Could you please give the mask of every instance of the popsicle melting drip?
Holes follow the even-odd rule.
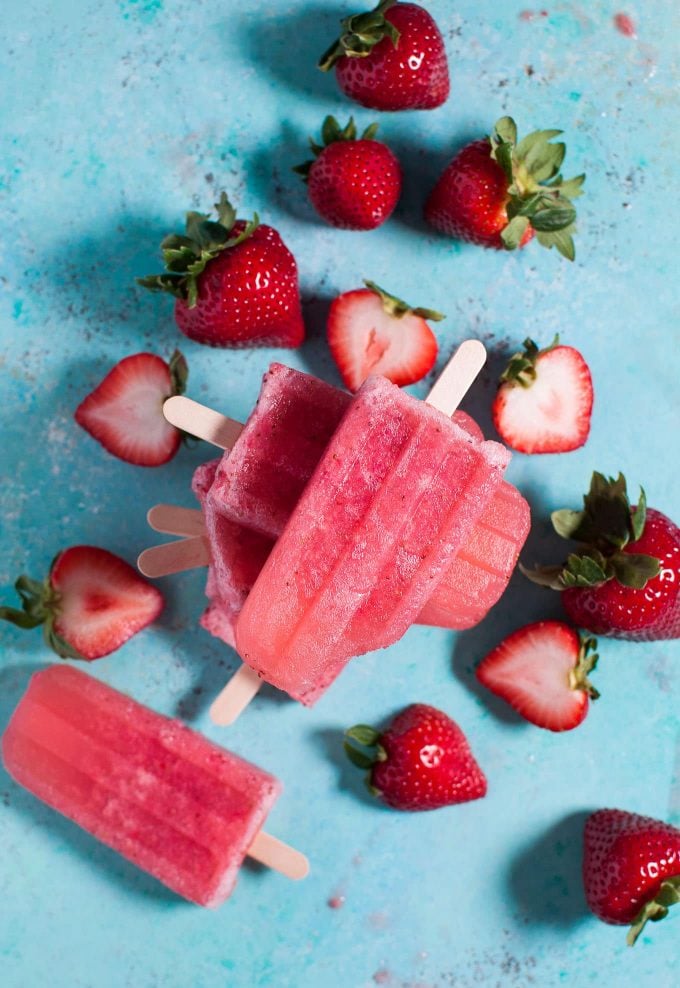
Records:
[[[53,666],[34,675],[1,740],[5,768],[18,783],[180,895],[202,906],[216,907],[229,897],[246,854],[276,861],[277,853],[290,877],[304,877],[307,863],[303,856],[260,831],[282,787],[276,778],[212,743],[179,722],[163,717],[81,671],[65,666]]]

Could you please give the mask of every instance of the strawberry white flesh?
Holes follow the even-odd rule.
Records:
[[[148,583],[125,561],[105,550],[90,546],[75,546],[64,551],[56,559],[50,574],[50,583],[59,596],[54,626],[55,632],[86,659],[99,658],[115,650],[131,637],[158,617],[163,607],[163,598],[159,590]]]
[[[502,383],[493,404],[493,418],[495,427],[505,442],[515,450],[525,453],[554,453],[565,452],[579,448],[586,442],[589,433],[593,399],[592,379],[588,366],[580,353],[572,347],[558,346],[538,357],[536,364],[536,377],[527,388],[511,383]]]
[[[332,302],[328,320],[328,342],[345,384],[351,391],[356,391],[370,374],[383,375],[395,384],[401,386],[418,381],[427,374],[434,364],[437,356],[437,340],[423,317],[409,313],[397,318],[386,311],[379,296],[369,289],[360,289],[342,294]]]
[[[477,677],[483,685],[510,704],[523,718],[540,727],[557,732],[573,729],[582,722],[588,711],[589,697],[586,691],[572,686],[571,677],[577,664],[581,645],[578,633],[564,623],[555,621],[543,621],[522,628],[510,635],[483,660],[476,670]]]
[[[140,353],[125,358],[115,365],[94,391],[85,398],[76,411],[75,420],[111,453],[117,457],[132,464],[146,466],[157,466],[167,462],[175,455],[181,440],[181,433],[166,421],[162,412],[163,403],[174,391],[168,364],[158,356],[150,353]]]

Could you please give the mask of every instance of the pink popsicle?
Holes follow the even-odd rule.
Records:
[[[226,519],[264,531],[276,539],[293,511],[313,471],[351,401],[351,396],[311,376],[274,362],[264,377],[260,397],[232,451],[222,458],[208,499],[212,510]],[[474,528],[462,551],[463,556],[435,591],[418,621],[456,629],[468,628],[478,623],[502,595],[526,538],[530,521],[528,504],[515,488],[504,481],[493,501],[479,518],[480,532]],[[202,619],[204,627],[233,644],[232,626],[235,615],[233,607],[225,609],[213,603]],[[457,411],[453,419],[480,441],[484,438],[476,423],[467,414]]]
[[[18,783],[180,895],[202,906],[217,907],[231,894],[240,867],[281,790],[279,781],[250,763],[213,744],[175,720],[163,717],[88,675],[71,667],[55,665],[34,675],[2,738],[2,751],[5,768]]]
[[[243,660],[268,681],[304,703],[312,704],[336,677],[350,657],[396,642],[416,619],[500,483],[509,455],[505,448],[493,442],[479,443],[437,410],[407,395],[383,378],[370,378],[358,393],[335,432],[249,596],[236,624],[236,646]]]
[[[212,634],[234,647],[234,623],[273,546],[272,540],[248,527],[241,525],[218,513],[208,495],[221,460],[215,459],[198,467],[194,473],[192,488],[203,510],[206,529],[211,548],[211,564],[209,568],[206,590],[210,603],[201,618],[201,625]]]

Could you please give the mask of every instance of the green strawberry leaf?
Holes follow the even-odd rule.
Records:
[[[196,305],[198,297],[198,279],[209,263],[223,250],[234,248],[253,234],[259,224],[257,213],[244,227],[241,233],[232,237],[232,232],[236,219],[236,214],[224,191],[215,207],[219,218],[216,222],[203,214],[191,210],[186,216],[186,229],[184,235],[172,234],[164,238],[161,245],[166,272],[137,279],[137,283],[150,290],[166,292],[187,302],[190,308]]]
[[[384,15],[387,10],[395,4],[396,0],[382,0],[373,11],[350,16],[341,21],[342,35],[322,54],[317,67],[322,71],[330,71],[340,57],[367,57],[375,45],[387,37],[396,49],[401,33]]]
[[[435,321],[441,321],[447,317],[438,311],[420,307],[413,307],[397,297],[392,295],[370,280],[365,279],[364,283],[368,289],[378,295],[381,300],[384,310],[390,315],[397,318],[401,318],[408,314],[416,315],[426,320]]]
[[[361,752],[348,743],[346,741],[343,746],[346,754],[350,761],[358,768],[366,771],[371,769],[374,764],[374,760],[363,752]]]
[[[494,130],[502,142],[512,145],[515,145],[517,141],[517,127],[515,122],[512,117],[504,116],[497,121],[495,125]]]
[[[647,511],[647,504],[645,490],[641,487],[640,494],[636,510],[632,512],[630,520],[633,538],[633,541],[638,541],[641,537],[643,533],[646,521]]]
[[[511,250],[517,249],[529,225],[529,220],[528,216],[518,215],[513,218],[501,232],[501,238],[506,249]]]
[[[660,571],[660,562],[658,558],[645,554],[623,552],[610,557],[609,563],[618,582],[624,586],[635,589],[643,589],[649,580],[657,576]]]
[[[541,245],[549,249],[554,247],[568,260],[575,261],[575,246],[571,233],[566,230],[549,232],[537,232],[537,239]]]
[[[370,747],[375,746],[380,736],[380,732],[371,726],[360,724],[349,729],[345,732],[345,736],[366,747]]]
[[[566,539],[578,539],[577,534],[583,523],[585,518],[585,512],[568,509],[561,509],[551,513],[551,519],[553,527],[557,534]]]
[[[545,205],[537,211],[531,216],[531,223],[534,229],[538,232],[544,232],[548,233],[555,232],[565,229],[574,223],[576,216],[576,210],[569,203],[562,205]]]

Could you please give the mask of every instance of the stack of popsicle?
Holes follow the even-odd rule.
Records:
[[[204,562],[212,560],[207,589],[212,602],[202,621],[207,628],[233,645],[256,674],[308,704],[315,702],[350,657],[395,642],[415,620],[456,629],[477,623],[503,592],[529,528],[528,506],[517,490],[501,479],[509,455],[499,444],[484,442],[476,425],[460,412],[456,423],[426,403],[416,401],[383,379],[371,379],[354,398],[306,374],[273,363],[264,379],[260,398],[245,427],[231,423],[225,445],[234,447],[221,461],[200,467],[193,484],[205,513]],[[166,414],[183,427],[197,432],[197,406],[186,399],[171,399]],[[455,358],[428,400],[453,410],[469,381],[455,398],[450,387]],[[159,507],[151,512],[154,527],[177,534],[194,534],[196,525],[172,527],[172,509]],[[469,340],[459,351],[478,358],[482,345]],[[204,436],[226,428],[223,421],[198,426]],[[178,557],[178,542],[164,547]]]

